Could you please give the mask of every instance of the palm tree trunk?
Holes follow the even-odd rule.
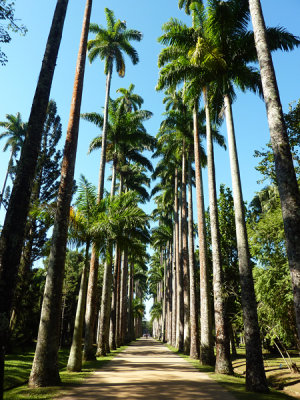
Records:
[[[121,297],[120,299],[121,291],[121,271],[123,268],[124,253],[120,251],[120,259],[117,265],[118,267],[116,271],[116,346],[120,348],[120,320],[121,316],[120,315],[120,303]]]
[[[85,318],[85,327],[84,350],[84,360],[95,360],[95,350],[93,346],[94,332],[94,328],[96,320],[97,308],[96,306],[97,302],[97,287],[99,264],[98,253],[95,245],[93,243],[90,265],[90,270],[88,283],[87,300]]]
[[[114,273],[113,276],[113,285],[112,302],[110,318],[110,336],[109,340],[110,344],[110,349],[114,350],[117,348],[116,339],[116,316],[117,288],[117,273],[120,267],[120,248],[118,244],[116,244],[115,249]]]
[[[162,263],[164,268],[164,272],[162,286],[162,302],[163,306],[162,319],[162,340],[164,344],[166,341],[167,321],[166,323],[167,315],[167,292],[166,294],[167,288],[167,261],[163,254],[164,252],[165,251],[161,250],[162,256]]]
[[[273,64],[266,37],[266,29],[260,2],[259,0],[250,0],[249,3],[253,26],[256,48],[260,67],[264,98],[266,105],[272,147],[274,156],[276,176],[281,203],[282,212],[286,241],[287,253],[291,276],[298,336],[300,339],[300,248],[299,244],[300,236],[300,196],[287,134],[276,77]]]
[[[173,264],[172,255],[172,241],[170,241],[169,244],[169,250],[168,267],[167,294],[168,308],[167,312],[168,316],[168,343],[172,345],[172,293],[173,289],[172,284],[172,268]]]
[[[90,242],[87,242],[86,245],[85,260],[85,264],[82,272],[81,281],[78,300],[77,305],[75,321],[72,343],[68,360],[67,369],[74,372],[80,372],[82,367],[82,339],[85,310],[87,290],[88,276],[89,258],[89,254]]]
[[[243,312],[244,328],[246,351],[246,385],[249,390],[260,392],[267,392],[268,390],[265,374],[262,353],[256,303],[248,243],[244,212],[244,207],[237,154],[230,98],[225,94],[224,99],[230,161],[235,214],[236,231],[241,287],[241,299]]]
[[[133,306],[133,286],[134,288],[133,281],[133,277],[134,265],[132,261],[130,264],[129,283],[129,297],[128,316],[128,336],[126,342],[130,342],[130,341],[134,340],[134,325]]]
[[[120,343],[121,346],[125,344],[125,339],[127,327],[127,311],[128,301],[127,297],[128,287],[128,250],[124,250],[123,269],[122,267],[121,281],[120,304],[120,325],[119,329]]]
[[[93,349],[93,335],[95,323],[97,315],[97,310],[95,306],[97,295],[97,291],[98,269],[99,265],[97,252],[95,246],[93,246],[91,258],[87,300],[87,307],[85,319],[86,328],[85,329],[85,337],[84,356],[85,360],[91,360],[95,359],[95,353]],[[106,159],[107,135],[107,130],[108,110],[110,90],[112,71],[112,65],[109,69],[106,80],[106,90],[104,112],[104,117],[102,135],[102,147],[99,172],[98,193],[97,192],[98,202],[99,202],[103,199],[104,187],[104,182]]]
[[[191,162],[192,161],[188,160],[188,192],[189,196],[188,201],[188,226],[189,248],[189,262],[190,284],[190,318],[191,332],[190,353],[190,357],[195,359],[199,359],[199,337],[198,310],[196,296],[195,264],[194,261],[194,245],[193,222],[193,209],[192,186],[192,171]]]
[[[197,209],[198,225],[199,250],[200,266],[200,313],[201,317],[200,354],[200,360],[203,365],[214,365],[213,343],[212,336],[212,325],[210,301],[209,295],[207,254],[206,249],[206,239],[205,216],[202,178],[202,174],[200,160],[200,147],[198,129],[198,99],[195,103],[193,114],[194,124],[194,152],[195,166],[196,188]]]
[[[223,374],[232,374],[233,372],[230,357],[230,343],[225,321],[225,307],[223,297],[222,266],[220,239],[217,202],[216,186],[213,143],[212,136],[211,123],[209,106],[207,100],[207,92],[205,88],[203,92],[205,101],[206,125],[207,153],[208,178],[209,196],[210,223],[211,229],[212,256],[213,266],[213,282],[214,304],[215,321],[216,343],[216,357],[215,372]]]
[[[176,227],[174,223],[173,236],[173,250],[172,271],[172,339],[171,343],[174,348],[176,345],[176,334],[177,320],[176,322],[177,314],[177,295],[176,274]]]
[[[20,260],[28,211],[30,202],[31,187],[34,178],[42,134],[44,121],[45,120],[49,98],[58,52],[60,45],[66,12],[68,4],[68,0],[58,0],[56,6],[39,77],[28,123],[27,136],[23,146],[17,172],[6,215],[1,235],[0,244],[0,400],[3,396],[4,357],[8,338],[8,328],[12,302],[18,268]]]
[[[61,173],[61,180],[58,193],[57,201],[57,205],[49,261],[48,272],[46,282],[40,323],[36,350],[29,382],[29,386],[46,386],[57,385],[60,381],[57,358],[59,343],[59,331],[63,281],[69,216],[69,212],[72,195],[75,163],[77,147],[80,113],[84,76],[88,33],[92,4],[92,0],[87,0],[84,17],[76,70],[72,101]]]
[[[99,336],[97,342],[97,356],[105,356],[107,353],[107,344],[109,333],[109,326],[111,307],[111,296],[112,274],[112,246],[113,245],[109,244],[106,254],[106,258],[104,270],[103,285],[101,305],[100,319],[100,323]]]
[[[106,163],[106,158],[107,136],[107,131],[108,111],[110,94],[110,90],[112,73],[112,64],[110,65],[106,79],[106,92],[105,96],[104,115],[102,134],[102,142],[101,149],[102,147],[101,155],[99,173],[98,196],[99,201],[103,198],[104,186],[105,167]]]
[[[188,236],[187,213],[186,188],[187,173],[186,166],[186,152],[185,143],[183,140],[182,159],[182,181],[181,185],[182,191],[182,247],[181,255],[182,253],[183,279],[183,289],[184,311],[184,354],[190,354],[190,302],[189,269],[188,246]]]
[[[176,346],[179,351],[183,351],[184,341],[183,310],[183,293],[182,280],[183,280],[181,264],[180,259],[180,240],[179,217],[178,192],[178,171],[176,168],[175,173],[175,198],[174,215],[176,235],[176,282],[177,288],[176,292],[177,296],[177,315],[176,322],[177,320],[176,335]]]

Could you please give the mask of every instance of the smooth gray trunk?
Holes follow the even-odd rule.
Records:
[[[176,227],[174,223],[173,236],[173,252],[172,273],[172,336],[171,343],[173,347],[176,347],[176,334],[177,320],[176,322],[177,314],[177,295],[176,274]]]
[[[85,264],[82,272],[81,281],[78,299],[76,312],[74,329],[72,343],[68,360],[67,369],[74,372],[80,372],[82,367],[82,339],[83,329],[85,310],[87,291],[88,276],[89,260],[89,251],[90,245],[89,241],[86,245]]]
[[[124,250],[124,254],[123,267],[121,277],[121,287],[120,300],[121,298],[120,307],[120,344],[121,346],[125,344],[125,340],[127,332],[127,317],[128,299],[127,295],[128,291],[128,250]]]
[[[206,244],[206,238],[205,215],[202,176],[202,170],[200,162],[200,148],[198,128],[198,101],[195,105],[193,114],[194,124],[194,150],[195,166],[196,188],[197,209],[198,225],[199,252],[200,264],[200,323],[201,327],[200,340],[200,362],[205,365],[214,365],[213,343],[212,336],[212,329],[211,312],[208,282],[208,270]]]
[[[87,306],[85,318],[85,335],[84,356],[85,360],[91,360],[95,359],[95,353],[93,345],[94,328],[97,316],[97,310],[95,306],[97,302],[97,285],[99,264],[97,251],[95,246],[93,245],[90,266],[90,271],[88,287],[87,302]],[[97,200],[99,202],[103,199],[104,187],[104,182],[106,159],[107,135],[107,130],[108,110],[110,91],[112,71],[112,65],[109,69],[106,80],[106,90],[104,112],[104,117],[102,133],[101,157],[100,160]]]
[[[103,286],[101,304],[99,334],[97,342],[97,356],[105,356],[108,350],[107,347],[107,343],[109,339],[109,327],[111,307],[111,297],[112,275],[112,247],[110,244],[107,250],[104,272],[103,282]]]
[[[225,320],[225,311],[223,287],[222,276],[222,263],[218,214],[217,199],[216,186],[213,143],[211,125],[209,106],[207,102],[206,91],[204,95],[205,99],[206,127],[207,153],[208,181],[209,195],[210,226],[211,230],[212,255],[213,269],[213,283],[214,305],[215,324],[216,346],[216,357],[215,372],[223,374],[232,374],[233,372],[230,357],[230,343]]]
[[[184,353],[189,355],[190,351],[190,294],[189,271],[188,242],[188,235],[187,212],[186,189],[187,174],[186,155],[185,143],[183,141],[182,162],[182,182],[181,186],[182,190],[182,221],[181,225],[182,229],[182,252],[181,250],[182,258],[181,256],[183,271],[183,290],[184,312]]]
[[[188,227],[189,249],[189,258],[190,290],[190,322],[191,330],[190,353],[190,358],[198,359],[200,354],[199,349],[199,334],[198,311],[196,293],[195,265],[194,260],[194,250],[193,217],[193,208],[192,185],[192,179],[191,162],[192,161],[188,160]]]
[[[243,314],[244,330],[246,350],[246,385],[249,390],[261,392],[267,392],[268,388],[264,369],[257,313],[257,310],[250,257],[244,211],[244,207],[241,184],[233,121],[230,98],[225,94],[224,99],[225,111],[228,139],[232,183],[235,217],[236,233],[238,253],[241,288],[241,298]]]
[[[174,215],[176,234],[176,282],[177,288],[176,292],[177,296],[177,316],[176,320],[177,324],[176,331],[176,346],[178,350],[182,352],[184,349],[184,327],[183,320],[184,316],[183,303],[183,278],[181,261],[180,250],[181,246],[180,245],[181,238],[179,222],[180,220],[179,216],[180,214],[179,210],[180,208],[178,202],[178,171],[176,168],[175,175],[175,210]]]
[[[300,196],[287,134],[277,82],[274,68],[266,37],[266,29],[260,2],[259,0],[250,0],[249,3],[253,26],[255,42],[260,68],[264,98],[266,106],[272,146],[274,157],[277,182],[280,197],[286,242],[287,253],[292,283],[298,337],[300,340]]]

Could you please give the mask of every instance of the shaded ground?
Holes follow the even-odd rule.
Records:
[[[264,356],[264,362],[265,370],[268,382],[270,386],[276,389],[296,398],[300,399],[300,374],[291,372],[286,365],[284,360],[279,357],[270,356],[266,354]],[[245,376],[246,364],[245,355],[240,355],[237,359],[233,361],[234,372],[241,375]],[[299,357],[292,356],[292,360],[299,368],[300,362]]]
[[[139,340],[131,345],[123,352],[116,357],[104,368],[91,375],[83,384],[72,389],[69,394],[58,398],[61,400],[68,400],[129,399],[158,400],[162,399],[167,400],[181,399],[190,400],[196,399],[215,400],[232,400],[236,399],[208,376],[204,373],[198,371],[186,361],[173,353],[161,344],[149,338]]]

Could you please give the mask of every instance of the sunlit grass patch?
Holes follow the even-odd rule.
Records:
[[[102,368],[119,353],[124,350],[127,346],[123,346],[115,350],[114,350],[105,357],[97,357],[97,360],[85,362],[81,372],[70,372],[66,370],[67,360],[68,362],[69,349],[64,349],[60,351],[59,355],[60,377],[63,385],[59,386],[42,388],[28,388],[27,385],[31,369],[34,353],[30,352],[21,355],[15,354],[8,357],[7,358],[5,374],[6,389],[13,386],[8,386],[9,383],[14,385],[14,389],[4,391],[4,400],[25,400],[29,399],[44,400],[51,400],[59,395],[66,393],[70,390],[70,388],[79,384],[95,371]]]

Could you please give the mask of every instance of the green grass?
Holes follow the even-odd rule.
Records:
[[[294,397],[289,396],[273,389],[272,388],[268,394],[255,393],[247,391],[245,385],[245,378],[239,375],[230,376],[226,375],[218,374],[214,373],[214,368],[210,366],[205,366],[200,364],[199,360],[195,360],[184,354],[177,351],[177,349],[167,344],[166,345],[169,349],[181,357],[185,359],[201,372],[207,373],[210,377],[216,381],[235,396],[238,400],[253,400],[254,396],[256,400],[281,400],[294,399]]]
[[[79,373],[70,372],[66,370],[67,360],[68,362],[69,349],[60,350],[59,357],[60,374],[63,385],[55,387],[37,388],[33,389],[26,386],[28,381],[34,354],[31,350],[22,354],[14,354],[10,355],[6,358],[5,377],[5,385],[4,400],[25,400],[29,399],[44,400],[50,400],[57,396],[67,392],[70,387],[79,384],[93,372],[96,370],[100,369],[116,356],[120,352],[124,350],[128,346],[123,346],[105,356],[107,357],[99,357],[94,361],[85,362],[83,365],[82,371]],[[14,388],[9,390],[10,387]]]

